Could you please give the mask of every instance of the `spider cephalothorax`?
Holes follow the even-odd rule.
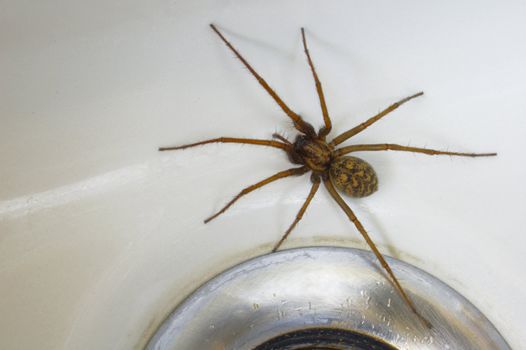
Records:
[[[420,92],[400,100],[364,122],[344,132],[327,142],[326,137],[330,134],[332,126],[322,88],[308,50],[303,27],[301,31],[303,46],[311,72],[313,76],[323,116],[324,126],[316,133],[314,127],[289,108],[278,95],[221,33],[215,26],[211,25],[213,30],[241,61],[258,82],[292,121],[299,134],[293,143],[277,133],[272,136],[280,141],[243,138],[221,137],[175,147],[161,147],[160,151],[183,149],[213,142],[250,144],[277,148],[285,151],[291,162],[300,166],[279,172],[253,185],[246,187],[220,210],[205,220],[205,224],[224,212],[241,197],[265,185],[282,178],[302,175],[311,171],[312,187],[296,218],[273,248],[273,252],[278,249],[301,219],[322,182],[330,194],[361,234],[392,280],[395,287],[410,308],[429,326],[426,320],[419,315],[413,303],[404,290],[389,266],[350,207],[346,203],[336,190],[336,188],[352,197],[365,197],[378,190],[378,180],[374,169],[364,160],[346,154],[363,151],[381,151],[392,150],[437,155],[465,156],[470,157],[493,156],[497,153],[467,153],[443,151],[382,143],[353,145],[337,148],[337,146],[365,129],[406,102],[424,94]]]
[[[319,173],[326,172],[330,167],[333,156],[332,152],[333,150],[324,140],[318,137],[312,137],[305,135],[298,135],[295,141],[288,151],[289,157],[294,163],[304,165],[314,172]]]

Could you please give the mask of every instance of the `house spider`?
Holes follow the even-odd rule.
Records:
[[[385,151],[389,150],[419,153],[430,155],[442,155],[476,157],[495,156],[497,153],[463,153],[412,147],[386,143],[380,144],[361,144],[335,148],[340,144],[364,130],[403,104],[424,94],[419,92],[396,102],[364,122],[340,134],[330,141],[325,141],[332,127],[322,87],[307,47],[304,28],[301,29],[303,47],[314,81],[322,112],[324,124],[318,131],[300,116],[290,109],[278,95],[213,24],[209,24],[212,29],[249,71],[252,75],[292,121],[295,128],[299,133],[293,143],[275,132],[272,136],[276,140],[268,140],[245,138],[221,137],[174,147],[160,147],[159,151],[179,150],[210,143],[233,143],[248,144],[272,147],[280,149],[286,153],[290,161],[298,166],[277,173],[257,183],[245,188],[216,213],[204,220],[206,224],[223,213],[233,204],[245,195],[276,180],[292,176],[299,176],[310,171],[312,186],[308,195],[292,223],[272,249],[274,253],[287,238],[301,219],[319,188],[322,181],[329,193],[363,237],[391,279],[395,287],[412,311],[417,315],[429,326],[428,322],[419,315],[415,306],[400,284],[390,267],[352,210],[337,191],[336,188],[351,197],[366,197],[378,190],[378,180],[374,169],[365,161],[347,154],[364,151]]]

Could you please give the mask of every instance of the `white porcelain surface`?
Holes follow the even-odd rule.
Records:
[[[522,328],[526,324],[525,237],[526,169],[524,162],[526,115],[526,3],[522,1],[294,1],[182,1],[168,0],[50,1],[3,0],[0,7],[0,349],[140,349],[168,312],[197,286],[231,265],[267,251],[291,222],[309,189],[308,177],[284,180],[250,195],[217,220],[205,226],[201,221],[245,186],[289,166],[287,159],[277,150],[235,145],[214,145],[176,153],[158,154],[156,147],[218,136],[269,137],[274,131],[295,135],[289,121],[207,26],[216,23],[290,105],[312,123],[321,124],[318,102],[301,46],[299,27],[306,26],[312,55],[324,86],[336,134],[350,128],[401,97],[424,89],[426,95],[404,106],[356,138],[355,142],[389,142],[463,151],[497,151],[500,156],[490,159],[462,159],[387,152],[361,155],[377,169],[381,189],[371,197],[349,202],[384,253],[400,258],[437,276],[470,300],[490,319],[514,349],[526,348]],[[286,246],[325,245],[365,247],[357,233],[325,191],[321,191]]]

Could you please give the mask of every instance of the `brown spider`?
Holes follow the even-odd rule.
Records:
[[[208,218],[203,222],[207,223],[226,211],[234,203],[243,196],[265,185],[282,178],[301,175],[311,171],[312,187],[305,201],[297,214],[295,219],[279,241],[273,246],[272,253],[280,247],[303,216],[322,182],[332,197],[356,227],[390,277],[396,288],[412,311],[428,324],[418,313],[415,306],[402,287],[384,258],[352,210],[336,190],[336,188],[352,197],[365,197],[375,192],[378,187],[378,180],[374,169],[366,162],[358,158],[345,155],[353,152],[364,151],[384,151],[389,150],[422,153],[429,155],[445,155],[474,157],[493,156],[497,153],[466,153],[443,151],[390,144],[366,144],[352,145],[336,149],[335,147],[368,127],[406,102],[424,94],[420,92],[400,100],[364,122],[337,136],[329,143],[325,140],[331,130],[331,122],[322,88],[307,47],[304,29],[301,28],[302,41],[307,60],[314,79],[324,121],[324,125],[317,133],[314,127],[289,108],[277,94],[212,23],[211,28],[238,58],[292,121],[299,134],[293,143],[277,133],[271,136],[280,141],[243,138],[220,137],[180,146],[159,148],[159,151],[177,150],[210,143],[236,143],[266,146],[278,148],[286,152],[290,161],[301,166],[279,172],[255,184],[245,188],[220,210]]]

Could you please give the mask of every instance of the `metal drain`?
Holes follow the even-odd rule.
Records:
[[[362,250],[330,247],[313,247],[288,250],[251,259],[224,272],[203,285],[174,310],[149,341],[146,349],[169,350],[250,350],[308,350],[415,349],[473,349],[480,350],[511,349],[489,321],[470,302],[439,280],[415,267],[397,260],[388,258],[389,263],[422,315],[433,325],[432,329],[426,328],[408,308],[387,279],[371,253]]]
[[[309,328],[288,333],[281,335],[267,341],[263,344],[256,347],[254,350],[273,350],[277,349],[284,350],[395,350],[397,349],[377,338],[348,330],[328,328]]]

